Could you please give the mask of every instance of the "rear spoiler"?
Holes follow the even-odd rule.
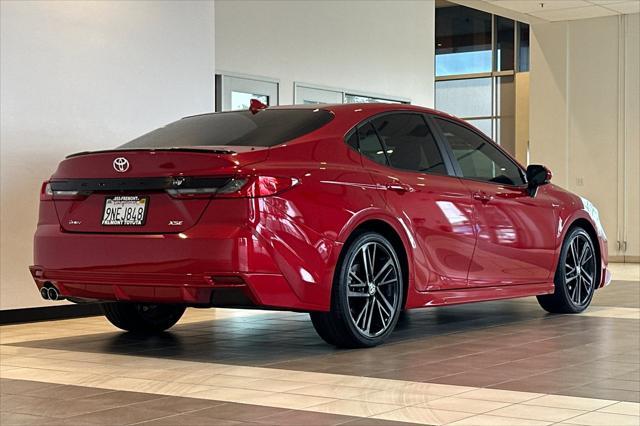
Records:
[[[83,151],[71,154],[64,158],[69,158],[93,154],[113,152],[114,153],[120,152],[153,151],[175,151],[194,152],[229,155],[237,152],[232,150],[213,149],[199,148],[177,147],[170,147],[168,148],[130,148],[114,149],[91,151]]]

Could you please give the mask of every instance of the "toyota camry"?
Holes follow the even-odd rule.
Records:
[[[550,313],[579,313],[588,307],[596,289],[609,283],[606,238],[595,208],[589,201],[550,183],[551,172],[541,164],[524,167],[476,128],[448,114],[412,105],[360,104],[267,107],[254,100],[248,110],[197,115],[183,118],[111,150],[75,153],[67,157],[42,187],[32,275],[44,299],[80,302],[99,301],[108,320],[121,329],[141,333],[165,331],[178,321],[187,307],[224,307],[273,309],[309,312],[314,328],[327,343],[342,347],[370,347],[381,343],[392,333],[401,311],[414,308],[532,296]]]

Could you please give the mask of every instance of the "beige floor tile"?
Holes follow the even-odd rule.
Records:
[[[406,407],[404,408],[372,416],[373,418],[394,421],[428,424],[431,425],[442,425],[457,421],[471,416],[473,414],[468,413],[449,411],[418,407]]]
[[[449,424],[454,426],[543,426],[550,425],[553,423],[543,421],[533,420],[517,419],[506,417],[502,417],[484,414],[469,417]]]
[[[92,374],[69,372],[30,368],[16,368],[2,373],[2,378],[6,378],[20,380],[28,380],[45,382],[49,383],[66,384],[76,384],[81,381],[92,378]]]
[[[464,386],[450,385],[434,383],[416,382],[403,382],[403,386],[395,386],[394,389],[401,390],[407,392],[417,392],[431,395],[448,396],[459,395],[476,389],[478,388]]]
[[[301,382],[311,384],[335,384],[343,381],[345,377],[341,375],[311,372],[297,371],[287,371],[286,380]]]
[[[268,396],[263,396],[247,399],[242,403],[274,407],[300,410],[309,408],[313,411],[313,407],[323,404],[331,403],[337,401],[335,399],[313,396],[288,394],[284,393],[274,393]]]
[[[217,374],[209,377],[201,382],[202,384],[217,387],[226,387],[246,389],[253,389],[247,386],[247,384],[255,380],[250,378],[237,376],[232,376],[221,374]]]
[[[613,279],[618,280],[622,280],[633,281],[637,282],[640,281],[640,264],[636,263],[610,263],[609,267],[613,275]]]
[[[302,387],[291,391],[288,393],[303,395],[317,396],[338,399],[359,399],[372,390],[355,387],[335,385],[326,385],[320,384],[318,385],[313,385]]]
[[[249,389],[261,390],[265,391],[274,392],[292,392],[298,389],[308,386],[308,384],[299,382],[295,382],[286,380],[270,379],[260,379],[256,380],[251,380],[247,382],[245,387]]]
[[[309,411],[361,417],[369,417],[386,412],[396,410],[402,407],[397,405],[378,403],[370,403],[362,401],[344,400],[336,400],[334,401],[314,406],[309,409]]]
[[[596,317],[607,318],[630,319],[640,319],[640,309],[636,308],[617,307],[611,308],[604,308],[594,307],[593,309],[580,314],[583,316]]]
[[[422,404],[439,398],[444,398],[440,395],[411,392],[407,392],[403,390],[398,390],[390,389],[392,390],[375,391],[365,394],[354,399],[364,400],[362,401],[394,404],[406,406]]]
[[[560,422],[586,413],[586,411],[561,408],[536,406],[520,404],[515,404],[492,411],[488,414],[503,417],[511,417],[523,419],[529,419],[554,422]]]
[[[216,372],[186,373],[169,369],[159,370],[161,369],[144,369],[136,370],[120,374],[120,376],[125,377],[138,378],[165,381],[173,381],[182,383],[203,384],[208,380],[216,375]]]
[[[168,382],[153,380],[117,377],[109,379],[101,383],[98,387],[123,391],[140,392],[165,395],[180,396],[186,395],[208,390],[208,386],[199,385],[175,382]]]
[[[523,404],[530,405],[534,405],[548,407],[562,408],[591,411],[614,404],[617,401],[567,396],[559,395],[546,395],[523,402]]]
[[[339,375],[339,379],[332,382],[332,384],[343,386],[355,387],[362,388],[370,390],[379,390],[390,389],[392,380],[367,377],[353,376],[343,375]]]
[[[633,416],[600,412],[591,412],[571,419],[565,420],[565,423],[592,426],[637,426],[640,422],[640,418],[637,416]]]
[[[273,392],[268,392],[249,389],[230,388],[222,387],[211,387],[208,389],[199,391],[183,395],[192,398],[197,398],[240,403],[245,403],[246,400],[252,399],[256,400],[260,398],[266,398],[274,394]]]
[[[513,391],[494,389],[480,388],[457,395],[462,398],[477,399],[492,401],[515,403],[518,403],[542,396],[542,394],[536,393]]]
[[[508,406],[511,403],[494,401],[478,400],[456,397],[445,397],[430,401],[419,406],[429,408],[469,413],[480,414]]]
[[[227,375],[260,379],[279,378],[283,377],[287,375],[287,370],[267,368],[255,367],[237,366],[233,366],[223,372]]]
[[[617,403],[607,406],[596,411],[600,412],[604,412],[617,414],[632,415],[640,417],[640,403],[628,402],[617,402]]]

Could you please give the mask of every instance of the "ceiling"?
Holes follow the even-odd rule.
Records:
[[[530,17],[532,21],[545,21],[549,22],[582,19],[625,14],[640,13],[640,0],[475,0],[478,2],[505,9]]]

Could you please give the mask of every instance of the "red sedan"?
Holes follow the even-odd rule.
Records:
[[[183,118],[112,150],[76,153],[63,160],[49,181],[43,184],[32,274],[44,299],[66,299],[74,302],[101,301],[106,316],[114,325],[132,332],[162,331],[177,323],[186,307],[256,307],[310,312],[312,323],[324,341],[343,347],[365,347],[379,344],[391,334],[403,309],[510,298],[535,295],[548,312],[579,313],[589,305],[596,289],[609,283],[606,239],[595,208],[589,201],[549,183],[552,174],[543,166],[532,165],[525,169],[477,129],[447,114],[409,105],[357,104],[269,107],[253,102],[251,110],[199,115]]]

